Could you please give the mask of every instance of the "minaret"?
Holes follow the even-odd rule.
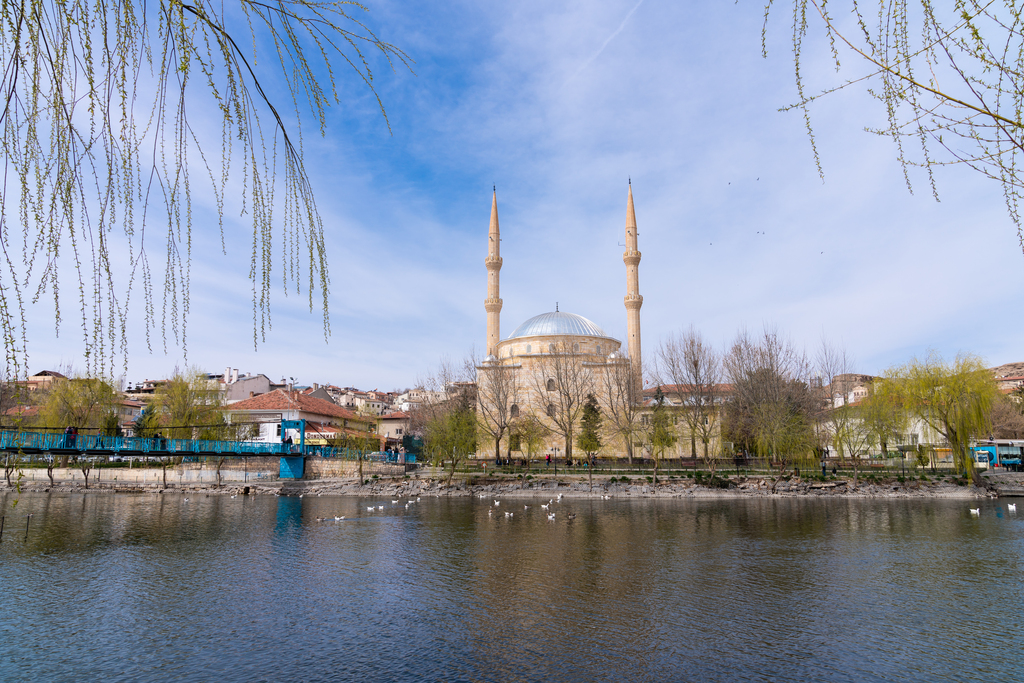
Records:
[[[492,202],[489,231],[488,254],[485,263],[488,273],[488,282],[487,297],[485,301],[485,308],[487,312],[487,355],[497,356],[497,345],[500,340],[500,329],[499,316],[502,305],[502,301],[499,295],[499,274],[502,264],[502,260],[500,256],[500,241],[498,215],[496,201],[496,187],[492,198]]]
[[[644,298],[639,293],[638,270],[641,254],[638,249],[637,230],[633,199],[630,182],[628,192],[625,237],[626,250],[622,256],[627,270],[627,293],[624,300],[627,311],[627,330],[629,358],[635,372],[638,395],[643,389],[640,323],[640,309]]]

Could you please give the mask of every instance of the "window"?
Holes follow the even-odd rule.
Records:
[[[555,381],[552,379],[548,379],[546,385],[547,391],[555,391],[556,387],[555,386]]]
[[[579,343],[574,343],[573,346],[573,352],[575,353],[579,353],[580,349],[580,347]]]
[[[601,354],[602,352],[602,348],[600,344],[597,344],[596,348],[596,352],[597,354]]]
[[[548,352],[551,353],[555,353],[555,344],[553,343],[549,343],[548,348]]]
[[[526,353],[528,354],[532,352],[532,346],[531,344],[527,344],[526,347]]]
[[[548,404],[546,411],[548,416],[550,417],[554,417],[556,412],[555,406],[552,404]]]
[[[518,405],[514,404],[511,407],[510,413],[512,418],[516,418],[519,417],[519,409]]]
[[[396,428],[396,435],[402,435],[403,431],[402,428],[398,428],[397,430]]]

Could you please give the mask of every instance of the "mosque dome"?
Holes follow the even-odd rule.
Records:
[[[572,313],[555,311],[541,314],[530,318],[514,330],[508,339],[536,336],[580,336],[609,337],[598,325],[583,317]]]

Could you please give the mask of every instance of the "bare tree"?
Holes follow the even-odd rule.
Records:
[[[844,348],[823,339],[816,360],[817,381],[820,385],[821,424],[824,428],[829,441],[834,444],[841,459],[849,457],[852,463],[854,472],[853,488],[857,487],[861,459],[867,455],[872,441],[871,429],[865,420],[864,406],[854,406],[851,394],[864,378],[852,372],[852,361]]]
[[[626,358],[619,358],[611,361],[603,375],[605,407],[606,431],[623,441],[629,465],[633,464],[635,446],[640,440],[642,428],[641,417],[644,411],[642,400],[642,381],[638,381],[637,367]]]
[[[696,441],[700,441],[702,445],[701,458],[713,473],[721,453],[718,447],[711,448],[711,442],[719,435],[719,420],[721,411],[723,367],[721,354],[710,345],[692,325],[686,332],[671,337],[660,346],[656,354],[656,380],[666,394],[676,399],[679,404],[690,435],[691,456],[697,458]]]
[[[539,365],[541,371],[533,376],[534,389],[541,403],[545,405],[545,422],[549,429],[563,438],[567,460],[572,460],[574,438],[583,410],[587,395],[593,392],[593,375],[580,352],[576,351],[571,343],[564,341],[550,346],[550,351]]]
[[[531,413],[521,413],[514,421],[511,428],[511,432],[517,441],[519,446],[518,450],[526,455],[527,470],[529,470],[531,461],[534,455],[543,443],[543,438],[549,431],[538,418]],[[525,487],[525,476],[522,483]]]
[[[460,363],[454,363],[446,358],[442,360],[435,374],[422,381],[427,397],[420,409],[419,423],[426,450],[433,464],[443,468],[445,461],[450,461],[451,469],[446,482],[450,485],[457,467],[476,449],[477,418],[474,410],[477,404],[476,377],[476,364],[472,357],[468,357]]]
[[[754,339],[745,331],[740,333],[725,360],[725,369],[733,385],[733,398],[726,406],[724,427],[735,441],[778,464],[779,476],[773,484],[773,492],[792,460],[806,457],[816,444],[812,416],[818,409],[818,395],[812,392],[809,385],[810,365],[803,352],[781,337],[776,329],[766,326],[761,337]]]
[[[999,439],[1019,439],[1024,438],[1024,406],[1010,398],[1000,395],[994,402],[990,411],[990,419],[993,437]]]
[[[519,375],[520,369],[519,365],[503,364],[498,360],[486,361],[477,370],[478,381],[477,400],[477,417],[481,430],[493,439],[495,460],[499,460],[501,440],[511,431],[512,426],[520,411],[520,384]]]

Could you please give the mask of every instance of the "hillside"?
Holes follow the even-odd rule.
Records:
[[[994,377],[997,378],[1009,376],[1020,376],[1024,375],[1024,362],[1012,362],[991,369]]]

